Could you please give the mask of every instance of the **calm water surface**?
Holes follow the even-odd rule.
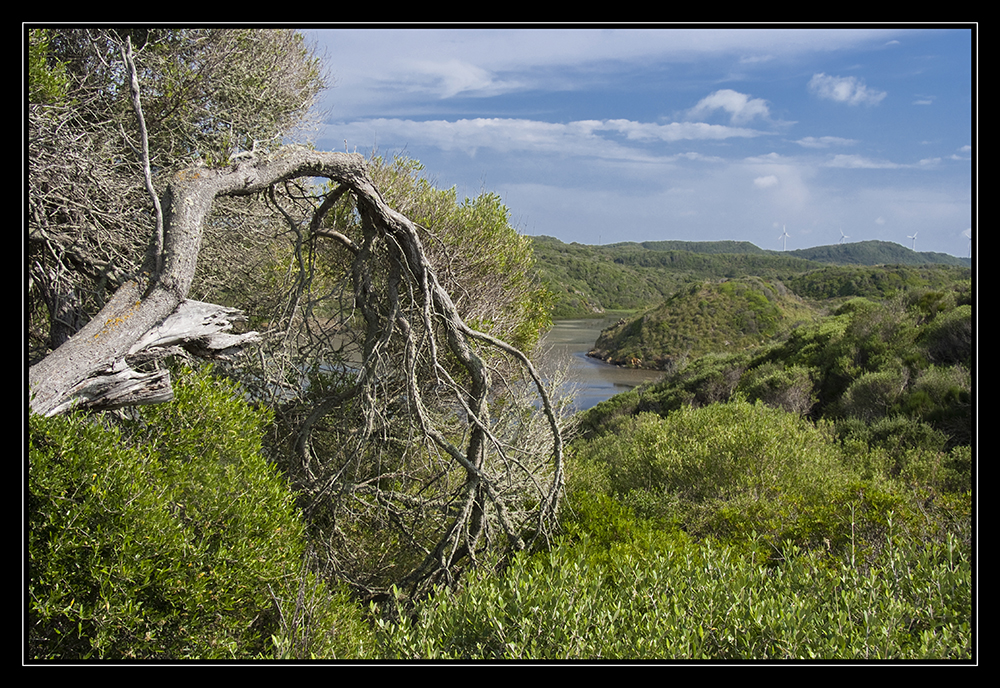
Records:
[[[616,316],[611,318],[556,321],[552,330],[544,336],[542,343],[544,353],[539,361],[542,374],[549,375],[561,365],[566,365],[575,391],[575,406],[578,411],[586,410],[615,395],[633,388],[647,381],[661,379],[663,372],[620,368],[586,356],[587,352],[592,349],[601,331],[618,320]]]

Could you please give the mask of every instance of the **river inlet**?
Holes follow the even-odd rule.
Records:
[[[663,376],[663,372],[638,369],[621,368],[587,356],[587,352],[592,349],[602,330],[617,321],[616,317],[556,321],[553,328],[542,338],[539,366],[542,375],[549,379],[562,365],[566,367],[574,393],[574,407],[576,411],[584,411],[615,395],[629,390],[645,382],[658,380]]]

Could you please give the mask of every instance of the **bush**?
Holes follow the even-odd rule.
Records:
[[[970,305],[961,305],[949,312],[937,316],[925,329],[921,337],[921,343],[925,348],[930,359],[939,364],[970,364],[972,353],[972,309]]]
[[[845,476],[837,452],[827,433],[796,415],[742,399],[725,404],[715,404],[701,408],[684,407],[665,418],[652,414],[643,414],[618,422],[614,433],[597,438],[580,448],[580,461],[598,463],[607,472],[611,492],[623,497],[640,490],[656,494],[672,493],[687,501],[695,502],[728,498],[745,493],[761,499],[777,491],[815,492]]]
[[[844,393],[840,403],[841,413],[847,417],[855,417],[866,422],[873,422],[889,415],[903,398],[909,381],[909,372],[904,369],[888,369],[864,374],[851,383]]]
[[[760,400],[770,406],[794,413],[805,414],[816,404],[817,397],[814,391],[814,379],[817,375],[814,369],[797,365],[785,367],[771,361],[749,371],[741,379],[738,389],[751,400]]]
[[[969,551],[950,538],[943,544],[925,547],[914,541],[895,546],[889,538],[873,568],[854,566],[846,559],[829,566],[787,544],[775,566],[761,566],[752,555],[706,543],[700,545],[675,543],[649,552],[597,560],[590,542],[565,543],[532,558],[519,557],[503,577],[490,576],[471,581],[458,595],[442,591],[397,625],[381,624],[380,635],[385,657],[396,659],[902,659],[970,659],[972,650],[971,615],[971,564]]]
[[[316,613],[330,621],[336,614],[322,588],[303,567],[303,529],[289,488],[261,453],[261,428],[269,417],[243,402],[235,388],[210,376],[187,373],[175,384],[176,398],[171,404],[140,409],[137,420],[105,428],[99,418],[80,415],[52,418],[30,417],[28,514],[29,540],[28,656],[33,659],[249,658],[273,654],[272,637],[287,637],[292,629],[279,602],[291,607],[300,593],[325,600]],[[317,650],[329,629],[313,626],[311,644]]]

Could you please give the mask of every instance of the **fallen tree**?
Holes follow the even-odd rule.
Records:
[[[157,222],[139,274],[114,276],[118,288],[94,317],[29,369],[30,410],[48,416],[79,408],[97,410],[168,401],[172,397],[169,371],[158,362],[182,351],[206,358],[229,358],[254,344],[266,374],[232,367],[231,372],[259,391],[285,383],[289,394],[269,398],[293,440],[284,448],[276,441],[277,458],[299,492],[324,569],[372,597],[385,594],[391,585],[406,584],[414,592],[438,581],[451,581],[459,561],[472,561],[492,543],[511,553],[547,536],[555,518],[563,482],[561,414],[527,355],[495,336],[469,326],[439,278],[420,236],[441,240],[389,206],[376,187],[365,159],[358,154],[317,152],[304,146],[285,146],[269,153],[245,152],[220,168],[198,163],[175,172],[159,200],[152,181],[136,72],[127,41],[121,55],[130,72],[146,190],[153,199]],[[239,198],[267,203],[293,234],[299,272],[283,314],[269,322],[271,333],[229,331],[242,314],[235,309],[189,299],[209,214]],[[351,285],[334,302],[339,310],[335,327],[314,335],[317,320],[306,287],[318,278],[315,256],[318,242],[330,242],[338,248],[323,255]],[[283,342],[312,341],[307,357],[290,357],[268,372],[264,343],[283,338]],[[386,567],[359,566],[343,558],[374,559],[373,548],[394,560]],[[340,231],[336,215],[354,217],[351,231]],[[314,256],[306,268],[302,251]],[[333,329],[342,343],[331,345]]]
[[[326,178],[338,186],[317,209],[311,224],[320,228],[323,216],[346,194],[353,197],[362,219],[364,238],[360,244],[333,230],[325,230],[326,236],[343,244],[353,256],[354,303],[364,322],[364,346],[360,367],[353,379],[319,404],[300,429],[298,447],[304,461],[309,461],[311,429],[318,420],[349,401],[362,399],[369,431],[381,409],[377,387],[386,374],[406,379],[405,409],[433,447],[461,467],[466,478],[458,492],[462,501],[449,503],[451,521],[410,580],[424,579],[435,571],[446,571],[454,561],[474,553],[488,527],[486,511],[491,504],[496,524],[514,549],[523,549],[525,532],[543,536],[556,511],[562,480],[562,443],[557,411],[530,360],[518,350],[465,324],[425,257],[416,225],[389,207],[367,177],[364,157],[356,154],[317,152],[293,145],[263,159],[245,161],[219,170],[193,166],[175,175],[165,196],[162,269],[130,279],[85,327],[28,371],[32,411],[49,416],[83,404],[95,408],[168,399],[169,376],[166,371],[136,372],[135,364],[169,352],[176,346],[222,351],[258,336],[251,332],[219,344],[229,319],[222,308],[186,301],[194,273],[205,219],[216,198],[260,193],[281,182],[297,178]],[[493,435],[488,402],[492,388],[488,368],[476,349],[480,347],[491,347],[516,360],[530,376],[551,431],[550,467],[537,485],[539,494],[518,496],[530,501],[535,523],[527,524],[523,514],[513,517],[498,481],[515,462],[512,451]],[[433,380],[438,398],[447,390],[467,421],[462,443],[438,429],[426,402],[420,376]],[[391,339],[402,341],[403,361],[385,359]],[[494,471],[486,457],[494,454],[504,470]],[[448,362],[438,349],[439,341],[446,343]]]

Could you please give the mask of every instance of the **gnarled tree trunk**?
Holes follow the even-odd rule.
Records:
[[[300,147],[288,147],[266,160],[244,163],[218,170],[196,167],[183,170],[172,180],[164,202],[165,226],[162,269],[156,274],[154,261],[147,264],[147,272],[128,281],[89,323],[61,346],[29,370],[29,403],[34,412],[46,415],[62,412],[77,404],[96,407],[109,405],[106,393],[95,391],[108,388],[107,376],[119,374],[130,368],[129,360],[155,344],[146,336],[171,316],[183,303],[193,280],[201,241],[204,221],[216,197],[255,194],[282,180],[302,176],[323,176],[342,183],[362,194],[377,198],[377,193],[367,181],[363,156],[337,153],[319,153]],[[200,325],[176,340],[205,344],[211,332],[206,332]],[[162,397],[158,391],[152,398]]]
[[[171,384],[165,372],[138,373],[133,366],[149,358],[168,354],[178,346],[208,354],[222,353],[258,335],[224,335],[235,313],[221,307],[185,300],[194,276],[205,220],[216,198],[254,194],[292,178],[327,178],[340,186],[316,209],[311,226],[318,232],[323,216],[346,192],[354,197],[364,230],[364,243],[357,244],[336,232],[324,229],[320,235],[340,241],[353,256],[354,307],[362,315],[365,345],[359,374],[325,399],[301,426],[298,445],[304,465],[310,461],[312,423],[357,398],[370,422],[384,416],[377,384],[383,374],[405,380],[401,401],[410,424],[439,455],[453,462],[465,476],[464,482],[436,503],[449,515],[432,544],[423,548],[424,560],[401,581],[417,585],[440,572],[448,578],[452,564],[475,553],[495,533],[501,533],[511,550],[523,549],[525,537],[543,537],[554,519],[563,480],[561,435],[555,409],[530,360],[518,350],[465,324],[427,259],[414,224],[387,205],[369,178],[362,155],[319,152],[291,145],[264,159],[253,159],[223,169],[189,168],[175,175],[165,195],[163,252],[148,259],[149,272],[127,281],[95,319],[29,371],[31,410],[48,416],[77,406],[106,407],[169,400]],[[484,346],[498,350],[523,366],[537,391],[552,437],[550,459],[543,476],[523,467],[522,447],[512,446],[495,436],[489,410],[490,370],[476,350]],[[428,375],[436,389],[445,389],[465,428],[458,433],[438,428],[435,414],[422,398],[428,388],[418,377]],[[390,340],[403,357],[389,360]],[[450,357],[444,362],[438,352],[438,338]],[[340,486],[343,494],[371,486]],[[409,505],[413,497],[402,493],[394,497]],[[517,485],[510,480],[513,472],[524,473]]]

